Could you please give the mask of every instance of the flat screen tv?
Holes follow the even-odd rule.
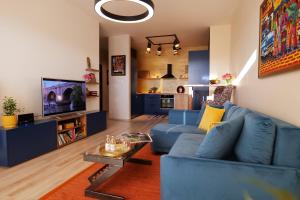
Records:
[[[42,78],[42,84],[43,112],[43,116],[57,115],[60,114],[73,112],[84,111],[86,110],[86,84],[84,81],[64,80],[60,79]]]

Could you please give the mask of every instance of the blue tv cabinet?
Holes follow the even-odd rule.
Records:
[[[57,124],[57,120],[44,120],[33,123],[26,126],[22,126],[12,129],[6,129],[0,128],[0,166],[13,166],[29,160],[44,154],[50,152],[59,148],[58,141]],[[86,138],[92,135],[100,132],[106,129],[107,123],[106,116],[106,112],[90,112],[86,113]]]

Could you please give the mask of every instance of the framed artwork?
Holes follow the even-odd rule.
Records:
[[[300,0],[264,0],[260,8],[260,29],[259,33],[260,35],[258,76],[260,78],[271,75],[277,73],[295,69],[300,67]]]
[[[115,55],[117,56],[112,56],[111,61],[111,75],[114,76],[125,76],[126,74],[126,56],[124,55]]]

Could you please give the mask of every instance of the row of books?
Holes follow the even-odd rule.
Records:
[[[74,130],[71,130],[67,132],[61,133],[63,134],[58,134],[58,145],[60,146],[68,144],[73,142],[78,139],[83,138],[83,132],[77,132],[73,129]]]

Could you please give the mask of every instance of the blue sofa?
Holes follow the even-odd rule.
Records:
[[[255,200],[263,200],[276,199],[274,195],[278,192],[293,196],[295,200],[300,198],[300,132],[298,127],[292,125],[274,118],[269,117],[274,123],[276,127],[276,136],[273,147],[272,158],[271,164],[262,164],[237,161],[234,155],[234,150],[230,159],[212,159],[202,158],[195,155],[198,148],[201,143],[205,138],[205,134],[200,131],[195,131],[196,123],[199,119],[200,111],[171,111],[169,115],[169,124],[159,125],[155,126],[151,132],[154,141],[152,147],[154,152],[162,150],[169,153],[165,155],[161,156],[161,200],[192,200],[196,199],[211,200],[219,199],[226,200],[237,200],[244,199],[249,195]],[[266,117],[269,116],[252,111],[248,109],[233,105],[227,102],[225,106],[224,122],[239,117],[244,117],[253,113]],[[169,135],[171,140],[167,141]]]

